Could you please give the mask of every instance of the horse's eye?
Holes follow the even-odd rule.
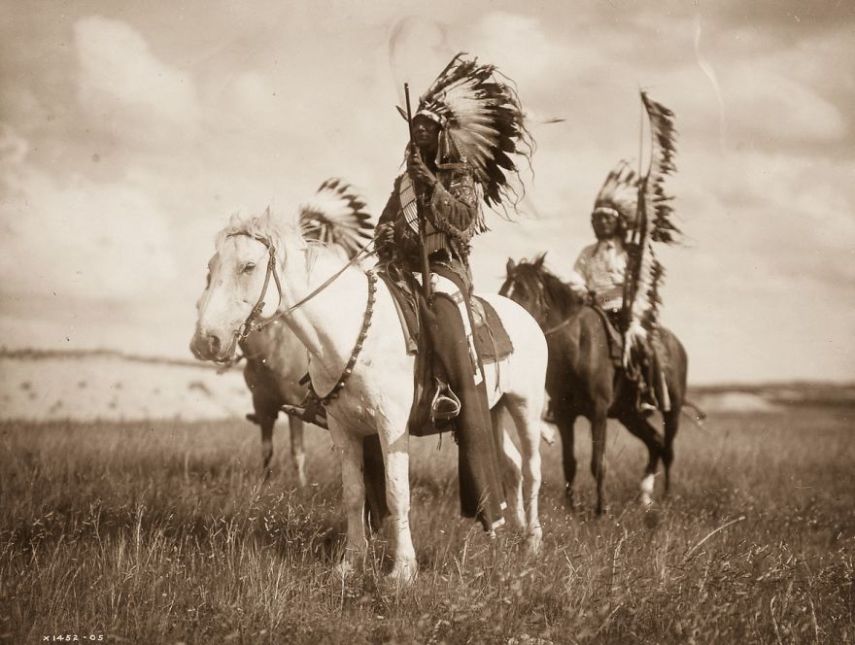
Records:
[[[249,274],[253,272],[256,267],[256,264],[252,262],[247,262],[249,263],[245,264],[241,270],[242,275],[243,274]]]
[[[210,287],[211,281],[211,275],[210,271],[208,271],[206,277],[206,289]]]

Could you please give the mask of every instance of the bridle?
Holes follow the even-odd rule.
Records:
[[[277,270],[276,249],[270,238],[242,232],[230,234],[230,236],[247,235],[263,244],[268,250],[269,256],[266,273],[260,294],[250,313],[242,325],[235,332],[236,340],[234,347],[245,341],[251,332],[261,329],[278,318],[289,315],[329,286],[351,266],[374,252],[370,249],[373,239],[364,246],[342,267],[320,285],[295,304],[280,312],[278,308],[282,300],[282,286]],[[360,331],[350,357],[337,381],[325,396],[318,395],[310,379],[308,381],[308,389],[306,402],[307,410],[313,406],[324,407],[337,398],[349,379],[362,350],[370,328],[375,302],[378,279],[374,271],[368,271],[367,275],[368,281],[368,299]],[[269,284],[271,276],[276,284],[279,298],[276,313],[256,325],[265,304],[264,300]],[[226,369],[240,361],[242,357],[226,360]]]
[[[265,277],[261,291],[255,304],[246,319],[238,328],[235,333],[237,340],[236,344],[244,342],[253,330],[253,326],[256,320],[261,314],[265,305],[264,299],[272,276],[276,285],[279,299],[277,310],[281,304],[283,294],[281,283],[276,266],[276,250],[270,238],[246,233],[232,233],[228,237],[247,235],[263,244],[268,250],[269,255]],[[269,324],[278,314],[273,315],[262,326]]]
[[[289,315],[328,287],[351,266],[374,252],[370,249],[373,239],[364,246],[342,267],[320,285],[296,303],[284,310],[280,310],[283,294],[281,281],[277,270],[276,253],[276,248],[272,241],[269,237],[243,232],[235,232],[226,237],[248,236],[264,245],[268,250],[268,261],[264,281],[259,295],[254,306],[245,320],[234,333],[233,347],[245,342],[252,331],[259,331],[279,318]],[[276,286],[278,295],[277,312],[259,322],[263,310],[266,304],[264,300],[272,276]],[[222,361],[229,367],[240,361],[242,357]]]
[[[546,317],[549,313],[550,308],[546,301],[544,286],[538,279],[537,284],[537,294],[535,299],[535,303],[539,311],[542,311]],[[544,336],[549,336],[559,331],[570,324],[574,316],[572,315],[567,317],[560,322],[546,329],[542,329]],[[509,274],[506,283],[511,288],[507,289],[509,293],[517,282],[512,275]],[[504,285],[503,287],[501,291],[504,291]]]

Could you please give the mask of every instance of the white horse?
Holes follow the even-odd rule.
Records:
[[[263,472],[266,480],[270,475],[270,465],[273,453],[272,433],[279,413],[284,404],[295,406],[300,405],[307,394],[307,387],[299,381],[308,370],[308,355],[303,345],[281,319],[272,319],[268,323],[251,330],[239,346],[246,360],[243,375],[252,397],[253,412],[246,417],[261,428]],[[302,204],[299,213],[300,227],[306,237],[321,242],[338,251],[344,260],[354,257],[362,244],[371,238],[373,228],[364,201],[349,184],[334,176],[324,181],[310,200]],[[303,420],[296,416],[289,416],[290,454],[299,488],[307,485]],[[196,350],[195,343],[191,343],[191,351],[199,357]]]
[[[407,424],[414,395],[414,356],[409,356],[392,296],[375,275],[352,264],[343,267],[340,258],[323,246],[307,243],[296,223],[275,220],[269,212],[253,218],[234,217],[216,239],[216,253],[209,262],[210,281],[198,304],[198,322],[193,344],[198,356],[212,360],[227,360],[260,304],[279,288],[279,304],[274,313],[288,325],[308,351],[311,383],[321,398],[336,391],[326,407],[330,431],[341,458],[343,498],[347,516],[347,541],[341,568],[344,573],[363,563],[367,552],[364,521],[363,437],[378,433],[384,458],[390,529],[393,536],[394,562],[390,577],[407,584],[418,571],[410,528],[409,439]],[[487,367],[486,373],[493,423],[503,428],[503,477],[511,523],[524,532],[530,550],[538,551],[542,537],[538,511],[538,495],[541,482],[540,437],[547,354],[546,341],[537,323],[521,306],[499,295],[485,295],[501,318],[513,343],[514,353],[498,364]],[[505,430],[508,413],[516,424],[522,457]]]

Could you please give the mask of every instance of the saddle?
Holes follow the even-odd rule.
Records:
[[[386,272],[379,272],[379,276],[387,285],[395,303],[408,351],[416,357],[414,375],[415,396],[409,419],[410,433],[415,436],[424,436],[453,430],[453,422],[460,410],[460,401],[448,385],[440,365],[431,359],[431,351],[428,335],[424,330],[420,312],[426,306],[419,282],[410,274],[392,276]],[[495,310],[489,302],[477,296],[468,299],[469,306],[466,310],[472,341],[470,349],[477,361],[476,369],[483,375],[483,366],[501,361],[513,352],[513,346],[509,336]],[[438,291],[435,297],[452,297]],[[461,304],[461,315],[465,312]],[[449,275],[440,270],[440,274]]]
[[[595,303],[590,305],[599,316],[603,323],[609,346],[609,354],[616,371],[616,380],[623,374],[633,382],[645,381],[655,404],[663,412],[667,412],[671,406],[666,377],[665,362],[667,358],[667,353],[658,338],[654,337],[651,341],[650,354],[639,365],[631,366],[624,365],[623,358],[623,339],[619,328],[621,312],[607,312]],[[636,398],[640,397],[640,391],[636,391]]]
[[[415,395],[409,418],[410,433],[417,437],[453,430],[452,423],[460,412],[461,402],[448,385],[440,365],[430,359],[431,351],[427,333],[423,333],[420,311],[425,305],[421,287],[417,280],[409,273],[397,273],[394,277],[384,270],[376,274],[385,282],[392,296],[403,332],[408,353],[415,355],[414,386]],[[476,360],[475,370],[483,376],[483,366],[501,361],[513,352],[513,345],[497,313],[490,303],[475,295],[469,301],[470,306],[466,312],[473,342],[470,352]],[[316,396],[310,391],[300,406],[283,404],[280,409],[286,413],[327,429],[326,410]],[[311,381],[307,373],[300,381],[300,385],[308,385]],[[435,297],[447,297],[442,292]]]

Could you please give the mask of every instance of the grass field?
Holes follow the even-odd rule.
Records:
[[[713,416],[703,432],[686,423],[678,436],[673,493],[650,514],[637,507],[634,499],[644,460],[642,445],[616,426],[611,427],[607,455],[610,514],[598,520],[591,515],[594,488],[586,467],[580,467],[576,495],[586,506],[571,514],[563,506],[559,449],[544,446],[544,486],[541,495],[544,547],[540,556],[528,559],[512,534],[490,543],[473,524],[457,517],[455,443],[449,438],[413,439],[413,531],[421,571],[413,587],[400,593],[383,583],[384,541],[372,541],[374,568],[344,585],[332,570],[341,549],[343,527],[337,462],[325,432],[307,433],[311,487],[298,491],[288,465],[285,423],[275,436],[277,472],[267,486],[260,486],[260,449],[256,428],[245,422],[0,425],[0,642],[27,643],[69,636],[120,643],[506,643],[835,643],[855,642],[855,413],[851,408],[789,410],[785,413]],[[588,432],[576,432],[581,466],[590,458]]]

